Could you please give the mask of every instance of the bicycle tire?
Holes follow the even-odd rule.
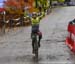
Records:
[[[38,48],[35,52],[35,56],[38,60]]]

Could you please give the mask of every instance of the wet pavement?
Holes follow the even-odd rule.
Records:
[[[75,64],[75,56],[65,44],[65,39],[68,33],[67,32],[67,28],[68,22],[74,18],[75,16],[75,7],[58,7],[60,8],[55,8],[51,14],[46,16],[45,18],[41,20],[40,26],[40,30],[41,30],[43,34],[43,38],[41,42],[41,48],[39,50],[39,58],[37,62],[34,59],[34,55],[32,54],[31,39],[30,40],[31,27],[24,27],[16,28],[13,32],[13,29],[12,29],[4,35],[2,36],[1,34],[0,41],[0,64]]]

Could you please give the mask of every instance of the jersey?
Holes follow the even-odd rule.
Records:
[[[36,19],[32,18],[31,20],[31,24],[34,25],[39,25],[40,21],[39,17],[35,18]]]

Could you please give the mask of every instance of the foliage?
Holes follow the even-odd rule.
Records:
[[[19,1],[13,0],[7,0],[4,4],[6,10],[10,12],[8,13],[15,14],[13,13],[21,14],[22,13],[26,3],[25,4],[24,0],[17,0]]]

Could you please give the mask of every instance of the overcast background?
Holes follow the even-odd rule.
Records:
[[[0,0],[0,7],[3,7],[3,1],[5,0]]]

